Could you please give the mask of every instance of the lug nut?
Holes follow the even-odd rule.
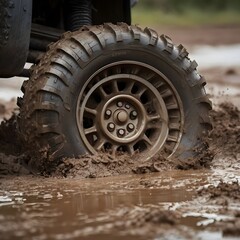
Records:
[[[134,129],[135,128],[133,124],[131,123],[129,124],[128,124],[127,128],[129,132],[132,132]]]
[[[112,111],[108,109],[107,111],[106,109],[105,115],[108,120],[111,116],[112,114]]]
[[[125,105],[126,109],[130,109],[130,105],[128,104]]]
[[[118,107],[123,107],[123,104],[120,100],[117,104]]]
[[[135,110],[131,112],[130,117],[132,120],[136,119],[138,114],[137,113]]]
[[[118,132],[118,136],[120,137],[124,137],[125,133],[125,130],[123,129],[119,129]]]
[[[110,132],[113,132],[115,128],[115,124],[113,123],[109,123],[107,127]]]

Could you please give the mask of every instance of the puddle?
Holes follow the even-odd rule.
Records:
[[[213,222],[229,220],[232,216],[210,212],[200,204],[196,204],[197,194],[197,189],[210,184],[217,185],[223,177],[227,181],[234,181],[239,179],[238,173],[234,171],[208,171],[175,171],[137,176],[136,175],[83,180],[59,179],[41,179],[30,177],[10,179],[3,179],[0,186],[0,225],[1,239],[192,239],[193,235],[198,237],[193,239],[225,239],[220,231],[213,230],[209,231],[204,230],[203,226],[211,225]],[[164,215],[166,211],[174,216],[169,218]],[[240,211],[240,203],[234,206]],[[179,214],[175,215],[177,210]]]

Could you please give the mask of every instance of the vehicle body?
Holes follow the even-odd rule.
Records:
[[[57,41],[64,32],[73,31],[84,25],[99,25],[108,22],[114,23],[121,22],[131,23],[131,5],[135,2],[128,0],[115,0],[117,1],[105,0],[101,1],[95,0],[72,0],[68,1],[56,0],[15,0],[11,1],[1,0],[0,3],[1,18],[0,27],[0,77],[11,77],[19,75],[24,75],[23,69],[26,62],[34,63],[39,55],[40,54],[46,51],[48,45],[52,42]],[[81,19],[73,19],[74,15],[84,14],[85,16]]]
[[[99,151],[107,151],[115,155],[123,152],[131,155],[148,159],[159,154],[167,158],[176,157],[186,160],[196,155],[196,148],[203,149],[202,137],[211,127],[208,113],[211,108],[211,104],[204,90],[205,80],[196,70],[197,65],[195,61],[189,61],[187,50],[181,45],[175,47],[170,38],[164,35],[159,36],[157,32],[148,28],[144,30],[137,26],[131,25],[131,7],[136,1],[124,0],[41,0],[0,0],[1,23],[0,28],[0,77],[20,76],[29,77],[22,87],[24,98],[18,98],[18,104],[20,108],[19,125],[21,135],[31,149],[36,153],[45,152],[48,158],[58,161],[64,157],[82,155],[88,153],[95,154]],[[26,62],[34,64],[31,69],[23,69]]]

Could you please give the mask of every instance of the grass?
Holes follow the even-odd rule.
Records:
[[[132,23],[137,24],[149,26],[156,26],[160,25],[175,26],[190,26],[213,25],[223,25],[236,24],[240,24],[240,13],[236,11],[231,10],[218,12],[214,11],[210,12],[211,11],[202,11],[195,9],[187,9],[181,13],[168,12],[168,13],[164,12],[159,9],[144,8],[136,6],[132,11]]]

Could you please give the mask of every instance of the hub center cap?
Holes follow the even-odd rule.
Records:
[[[116,122],[118,122],[120,124],[125,124],[128,120],[128,116],[127,112],[123,110],[120,110],[116,112],[115,118]]]

